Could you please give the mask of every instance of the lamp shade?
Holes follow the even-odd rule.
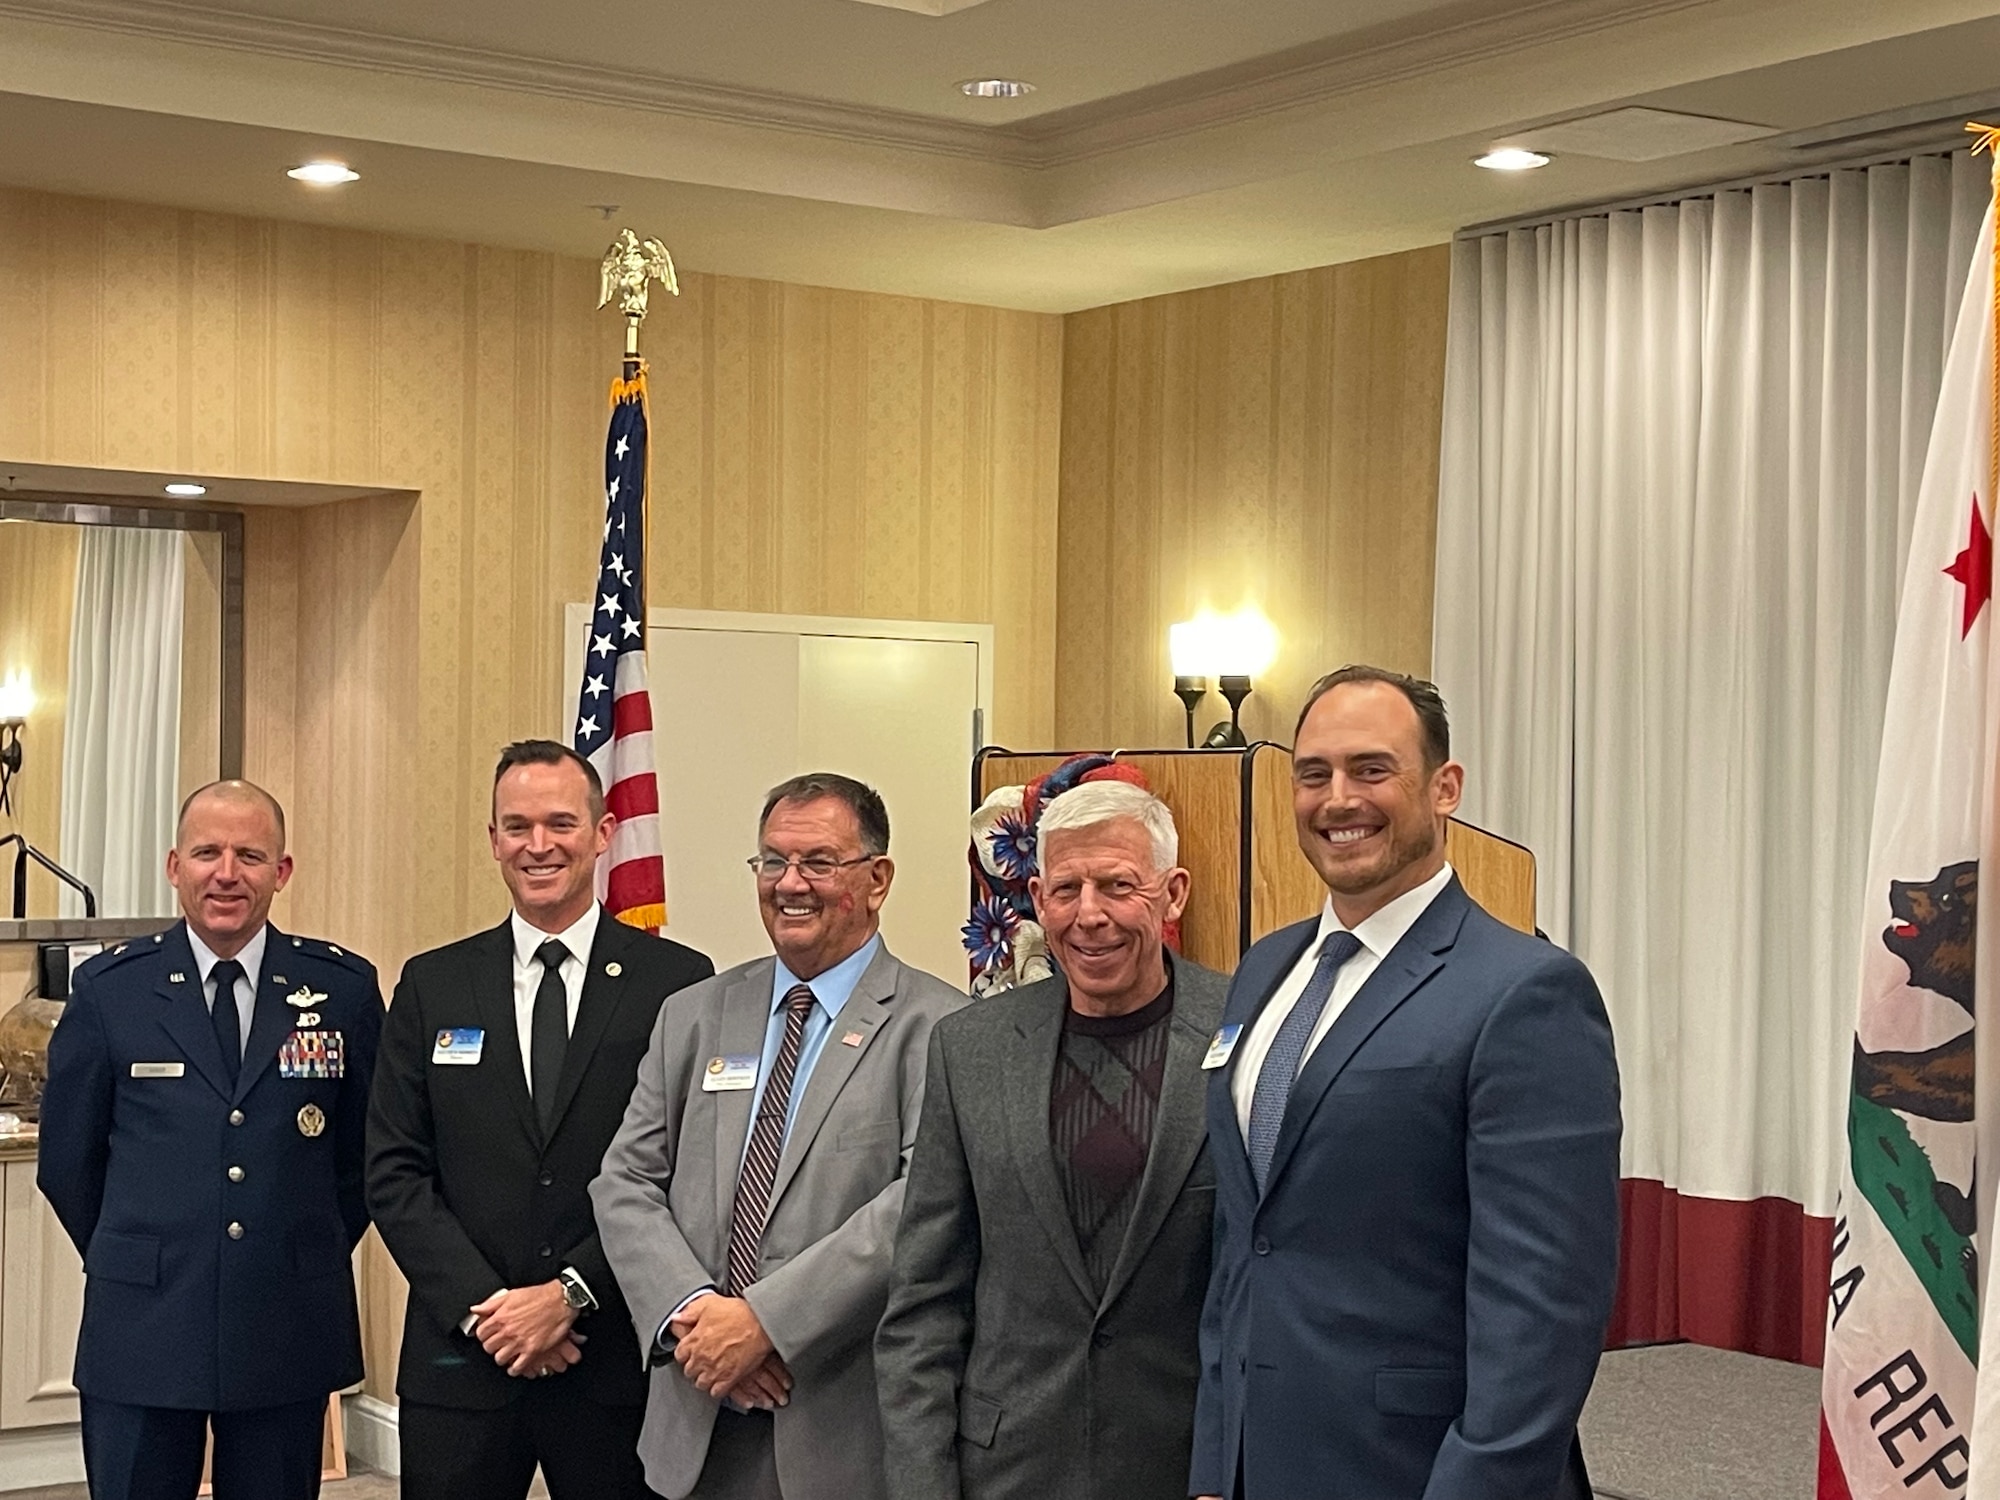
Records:
[[[1267,671],[1275,657],[1278,643],[1276,629],[1256,606],[1246,605],[1226,615],[1203,609],[1194,619],[1170,626],[1169,645],[1173,671],[1178,676],[1217,678],[1224,676],[1258,677]]]
[[[35,699],[29,674],[20,668],[8,672],[5,678],[0,680],[0,722],[22,724],[33,710]]]

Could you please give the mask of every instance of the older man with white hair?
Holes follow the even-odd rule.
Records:
[[[1166,951],[1163,930],[1183,911],[1190,888],[1170,810],[1148,791],[1121,781],[1094,781],[1067,790],[1048,803],[1038,825],[1039,870],[1029,886],[1058,973],[945,1017],[931,1037],[925,1104],[906,1188],[890,1298],[875,1344],[889,1494],[899,1500],[1174,1500],[1184,1498],[1198,1373],[1197,1328],[1209,1267],[1213,1178],[1203,1140],[1204,1056],[1219,1019],[1227,980]]]

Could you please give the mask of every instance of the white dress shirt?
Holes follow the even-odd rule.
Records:
[[[247,1046],[255,1007],[256,987],[260,979],[269,929],[266,923],[235,956],[244,973],[235,983],[233,996],[239,1019],[239,1063]],[[216,1000],[211,974],[216,964],[222,961],[201,939],[189,925],[187,935],[197,968],[205,1003],[211,1014]]]
[[[534,1005],[545,968],[535,954],[542,944],[552,937],[562,942],[570,955],[557,968],[566,992],[566,1033],[573,1032],[601,910],[594,900],[580,919],[562,932],[550,934],[532,926],[516,911],[510,915],[514,954],[513,975],[514,1005],[521,1063],[532,1096],[533,1085],[531,1055]]]
[[[1390,901],[1351,930],[1362,947],[1339,970],[1331,993],[1311,1033],[1300,1063],[1301,1069],[1360,988],[1454,876],[1448,862],[1438,873],[1419,886]],[[1247,1143],[1252,1104],[1260,1072],[1279,1029],[1299,1001],[1316,967],[1320,949],[1329,934],[1347,929],[1334,913],[1330,896],[1321,915],[1318,930],[1257,1016],[1239,1046],[1240,1057],[1232,1079],[1232,1095],[1239,1126]]]

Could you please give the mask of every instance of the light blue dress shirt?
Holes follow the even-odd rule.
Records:
[[[883,945],[878,933],[850,956],[809,981],[802,981],[789,970],[781,958],[775,962],[769,1017],[751,1109],[752,1132],[761,1100],[781,1049],[786,1023],[784,1000],[793,987],[803,982],[810,986],[816,1001],[806,1020],[801,1049],[788,1103],[784,1134],[787,1139],[809,1079],[831,1031],[834,1018],[845,1005],[862,976]],[[747,1157],[748,1133],[739,1160],[739,1170]]]

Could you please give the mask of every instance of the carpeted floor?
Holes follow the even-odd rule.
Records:
[[[1610,1353],[1604,1357],[1582,1421],[1584,1448],[1594,1488],[1606,1500],[1813,1500],[1816,1472],[1820,1371],[1812,1368],[1692,1345],[1668,1345]]]

